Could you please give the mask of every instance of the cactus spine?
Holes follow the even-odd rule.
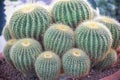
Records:
[[[54,53],[50,51],[46,51],[46,52],[41,53],[37,59],[35,63],[35,69],[38,76],[41,80],[55,80],[58,76],[60,73],[61,63],[59,62],[61,62],[59,57]]]
[[[55,22],[61,23],[71,26],[72,28],[76,28],[76,26],[77,26],[79,22],[83,22],[85,20],[92,19],[93,17],[92,7],[89,5],[89,3],[84,0],[61,0],[57,2],[56,2],[54,6],[53,5],[52,14],[53,18]]]
[[[112,48],[116,49],[120,44],[120,24],[114,19],[108,17],[102,16],[99,17],[95,19],[95,20],[99,22],[105,24],[103,25],[107,25],[106,26],[110,31],[112,35],[113,41]]]
[[[74,43],[74,33],[72,29],[70,28],[68,28],[70,27],[65,25],[59,24],[54,24],[51,26],[50,27],[46,32],[44,36],[44,45],[46,50],[51,50],[56,53],[60,56],[63,57],[61,56],[65,53],[64,52],[73,47]]]
[[[105,57],[107,54],[107,52],[110,48],[112,44],[112,36],[110,32],[103,24],[93,21],[86,21],[88,22],[83,22],[83,23],[79,25],[75,32],[76,39],[76,43],[78,47],[84,50],[89,56],[93,63],[99,61],[100,61],[105,58]]]
[[[12,39],[8,41],[3,50],[4,56],[6,60],[10,65],[14,66],[12,61],[10,57],[10,53],[11,47],[15,44],[17,40],[16,39]]]
[[[28,4],[30,5],[27,5],[23,8],[20,9],[13,14],[10,20],[10,29],[14,34],[15,37],[19,39],[22,38],[30,38],[39,39],[40,35],[41,37],[42,35],[49,26],[51,22],[51,18],[49,14],[46,10],[46,9],[43,8],[37,5],[33,4]]]
[[[113,66],[117,61],[117,54],[115,50],[111,49],[110,48],[110,52],[108,54],[105,58],[105,59],[97,63],[98,64],[94,67],[97,69],[103,69]]]
[[[5,27],[4,28],[2,32],[3,35],[6,41],[10,40],[11,38],[12,40],[12,37],[9,30],[8,25]]]
[[[94,19],[99,15],[95,9],[92,9],[93,13],[93,17]]]
[[[79,78],[84,76],[87,75],[90,69],[90,60],[86,53],[79,49],[74,48],[72,49],[71,49],[64,54],[62,60],[63,64],[63,68],[66,74],[71,76],[75,78]]]
[[[15,45],[13,45],[12,49],[11,47],[10,56],[12,61],[16,68],[17,69],[23,73],[26,74],[33,72],[34,72],[34,64],[37,57],[41,52],[42,51],[41,46],[36,40],[27,38],[23,38],[25,39],[19,39],[21,40],[17,41]]]

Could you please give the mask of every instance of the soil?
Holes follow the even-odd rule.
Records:
[[[6,62],[5,59],[0,57],[1,58],[0,61],[0,80],[28,80],[28,79],[24,77],[22,73],[21,73],[17,70],[15,69]],[[104,70],[99,71],[97,70],[91,69],[90,73],[88,73],[90,74],[85,77],[81,79],[73,79],[67,76],[68,77],[60,77],[62,78],[57,80],[98,80],[105,77],[110,75],[116,72],[120,69],[120,60],[118,60],[118,62],[114,67]]]

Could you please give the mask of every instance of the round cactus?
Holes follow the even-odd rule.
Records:
[[[99,22],[105,24],[103,25],[107,25],[106,26],[110,31],[112,35],[113,41],[112,48],[117,49],[117,48],[120,44],[120,24],[114,19],[108,17],[102,16],[99,17],[95,19],[95,20]]]
[[[93,17],[92,7],[91,7],[87,1],[83,0],[58,0],[60,1],[56,2],[54,6],[53,5],[52,13],[51,13],[53,18],[55,22],[61,23],[71,26],[73,29],[77,27],[75,26],[79,25],[77,24],[84,21],[85,20],[92,19]]]
[[[2,32],[3,35],[6,41],[10,40],[11,38],[12,40],[12,37],[9,30],[8,25],[5,27],[4,28]]]
[[[19,39],[24,38],[33,38],[38,40],[41,35],[42,37],[42,35],[49,26],[51,22],[51,18],[49,14],[46,9],[43,8],[37,5],[33,4],[29,4],[15,12],[12,16],[10,20],[10,28],[11,32],[15,33],[14,34],[14,38],[15,37]]]
[[[37,59],[35,63],[35,69],[37,74],[40,79],[41,80],[54,80],[59,76],[61,67],[61,62],[59,57],[54,53],[50,51],[46,51],[46,52],[41,53]]]
[[[93,21],[86,21],[88,22],[83,22],[83,23],[79,25],[75,32],[76,40],[77,47],[78,47],[84,50],[89,56],[92,61],[92,63],[99,61],[100,61],[105,58],[106,54],[107,56],[107,51],[111,48],[112,42],[112,36],[110,32],[103,24]]]
[[[117,61],[117,54],[115,50],[111,49],[110,50],[108,54],[105,58],[105,59],[97,63],[98,64],[94,67],[97,69],[103,69],[113,66]]]
[[[72,49],[71,49],[64,54],[62,60],[63,64],[63,68],[66,74],[71,76],[75,78],[79,78],[84,76],[87,75],[90,69],[90,60],[86,53],[79,49],[74,48]]]
[[[41,46],[36,40],[27,38],[23,38],[25,39],[20,39],[20,40],[16,42],[16,44],[12,46],[10,53],[10,56],[13,63],[16,68],[17,69],[26,75],[26,74],[34,72],[34,64],[36,59],[41,52],[42,51]]]
[[[72,29],[68,26],[60,24],[54,24],[51,26],[50,27],[45,33],[44,36],[44,45],[46,50],[51,50],[56,53],[61,57],[62,57],[62,56],[65,52],[66,51],[71,48],[73,47],[74,43],[74,33]]]
[[[17,40],[16,39],[12,39],[8,41],[3,50],[3,53],[6,60],[10,65],[14,66],[11,60],[10,55],[10,51],[11,47],[15,44]]]

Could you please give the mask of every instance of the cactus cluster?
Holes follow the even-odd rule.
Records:
[[[97,64],[95,67],[97,69],[103,69],[108,68],[114,65],[117,61],[117,54],[115,50],[114,49],[110,49],[109,53],[108,54],[105,58],[105,59],[101,61],[98,63]]]
[[[42,37],[42,35],[49,26],[51,22],[51,18],[47,10],[37,5],[33,4],[29,5],[31,4],[24,6],[23,8],[16,11],[12,16],[9,23],[10,23],[10,28],[11,32],[15,33],[14,34],[14,37],[19,39],[22,38],[33,38],[38,40],[41,35]]]
[[[104,16],[99,16],[101,17],[97,17],[95,20],[99,22],[105,24],[103,25],[107,25],[106,26],[110,31],[112,35],[113,41],[112,48],[117,49],[117,48],[120,44],[120,24],[114,19]]]
[[[25,39],[21,39],[14,44],[16,45],[13,45],[10,52],[10,56],[13,63],[16,68],[17,69],[23,73],[26,74],[32,72],[34,69],[34,64],[37,57],[42,51],[41,46],[36,40],[27,38],[23,38]]]
[[[85,20],[88,20],[93,18],[93,14],[92,9],[88,2],[84,0],[59,0],[58,3],[57,1],[53,7],[52,12],[52,16],[55,22],[60,23],[62,23],[68,25],[73,28],[75,29],[77,25]]]
[[[110,18],[106,17],[102,17],[94,19],[93,18],[97,17],[97,15],[86,0],[58,0],[52,7],[51,12],[51,16],[47,10],[40,6],[35,4],[28,4],[22,8],[14,12],[10,20],[9,25],[4,28],[3,33],[3,34],[5,38],[8,42],[5,47],[4,50],[5,59],[17,69],[23,73],[27,78],[30,78],[27,80],[37,80],[32,78],[38,76],[40,80],[57,80],[57,79],[60,75],[61,68],[65,74],[65,75],[69,75],[73,77],[74,79],[76,78],[80,78],[88,74],[92,66],[98,66],[98,68],[102,68],[110,66],[116,62],[117,58],[116,52],[115,51],[111,49],[111,47],[115,49],[120,43],[120,24],[116,21]],[[12,39],[14,40],[9,40]],[[40,42],[41,44],[38,43]],[[41,52],[44,51],[46,52]]]
[[[54,80],[58,77],[60,73],[61,63],[60,58],[54,53],[50,51],[46,51],[46,52],[41,53],[38,57],[35,63],[35,69],[38,76],[41,80]]]
[[[72,29],[68,26],[61,24],[54,24],[52,25],[51,25],[49,29],[45,32],[44,39],[44,45],[46,50],[52,50],[53,51],[61,57],[62,57],[62,56],[65,52],[66,51],[74,46],[74,33]]]
[[[2,33],[6,41],[7,41],[11,39],[12,39],[12,37],[9,30],[9,26],[8,25],[4,27]]]
[[[14,67],[13,63],[10,57],[10,53],[11,47],[15,44],[17,40],[16,39],[12,39],[8,41],[5,46],[3,50],[4,56],[7,62]]]
[[[76,78],[82,77],[88,74],[88,73],[90,69],[90,60],[86,53],[83,51],[79,49],[74,48],[69,50],[63,55],[62,61],[63,63],[63,68],[66,74]]]
[[[93,21],[86,21],[88,22],[83,22],[83,23],[79,25],[75,32],[76,42],[77,46],[85,51],[87,51],[85,52],[89,55],[90,59],[94,62],[95,60],[95,62],[100,61],[103,59],[104,59],[104,58],[107,54],[106,52],[111,48],[112,42],[112,37],[110,32],[103,24]]]

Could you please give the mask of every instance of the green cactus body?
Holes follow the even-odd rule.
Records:
[[[4,27],[4,28],[2,32],[3,35],[6,41],[10,40],[11,38],[12,40],[12,37],[9,30],[8,26]]]
[[[105,24],[103,25],[107,25],[106,26],[110,31],[112,35],[113,41],[112,48],[116,49],[120,44],[120,24],[114,19],[108,17],[102,16],[99,17],[95,19],[95,20],[99,22]]]
[[[117,61],[117,54],[115,50],[111,49],[107,56],[106,55],[105,59],[97,63],[98,64],[94,67],[97,69],[103,69],[108,68],[114,65]]]
[[[62,60],[64,72],[68,75],[69,75],[75,78],[79,78],[85,76],[89,73],[90,67],[90,60],[86,53],[79,49],[74,48],[72,49],[71,49],[64,54]]]
[[[55,79],[59,76],[61,67],[61,62],[59,57],[54,53],[50,51],[46,51],[46,52],[41,53],[37,59],[35,63],[35,69],[37,74],[40,79],[41,80],[57,80]]]
[[[74,33],[72,29],[68,26],[60,24],[55,24],[51,26],[50,27],[46,32],[44,36],[44,45],[46,50],[51,50],[56,53],[61,57],[63,57],[61,56],[65,53],[64,52],[73,47],[74,43]]]
[[[10,28],[11,32],[15,33],[14,34],[14,37],[19,39],[24,38],[33,38],[38,40],[41,35],[42,37],[42,35],[45,31],[50,25],[51,21],[51,18],[49,14],[46,9],[43,8],[37,5],[33,4],[28,4],[30,5],[27,5],[23,8],[20,9],[13,14],[10,20]]]
[[[112,42],[112,36],[110,32],[103,24],[93,21],[86,21],[88,22],[83,22],[83,23],[79,25],[75,32],[76,39],[76,43],[78,47],[84,50],[89,56],[92,61],[92,63],[99,61],[100,61],[105,58],[106,54],[107,56],[107,51],[111,48]]]
[[[93,17],[92,7],[91,7],[87,1],[83,0],[58,0],[60,1],[56,2],[54,6],[53,5],[52,14],[53,18],[55,22],[60,23],[61,23],[71,26],[73,29],[77,27],[75,26],[79,25],[77,24],[84,21],[85,20],[92,19]]]
[[[15,44],[17,40],[16,39],[12,39],[8,41],[3,50],[3,53],[5,58],[8,63],[14,67],[13,62],[11,60],[10,55],[10,51],[11,47]]]
[[[23,38],[25,39],[19,39],[21,40],[17,41],[15,45],[13,45],[12,49],[11,47],[10,56],[12,61],[16,68],[17,69],[23,73],[26,74],[33,72],[34,72],[34,64],[36,59],[41,52],[42,51],[41,46],[36,40],[27,38]]]

